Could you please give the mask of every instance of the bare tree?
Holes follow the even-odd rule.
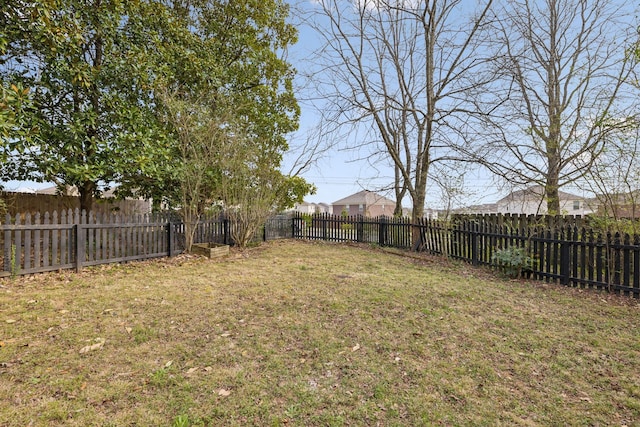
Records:
[[[507,0],[494,10],[493,34],[496,79],[491,90],[483,97],[492,118],[484,132],[489,141],[474,155],[493,172],[515,184],[538,184],[544,187],[548,214],[560,213],[559,188],[580,179],[590,170],[605,148],[608,134],[628,125],[629,111],[634,103],[627,85],[636,61],[628,49],[633,47],[637,33],[632,21],[618,1],[602,0]]]
[[[352,1],[318,0],[312,22],[325,42],[317,57],[320,68],[314,76],[326,100],[325,110],[335,128],[351,127],[356,132],[364,133],[366,140],[358,140],[352,135],[353,145],[370,146],[373,153],[384,153],[395,174],[396,197],[402,197],[406,190],[413,204],[412,220],[423,217],[428,178],[431,164],[452,159],[451,146],[464,136],[459,130],[467,119],[472,105],[468,100],[481,90],[487,76],[481,72],[482,63],[478,38],[492,4],[492,0],[476,3],[477,10],[470,11],[470,3],[459,0],[356,0]]]
[[[610,135],[606,143],[606,148],[589,170],[581,184],[587,190],[594,193],[596,202],[592,208],[596,210],[597,215],[604,220],[610,220],[616,223],[625,218],[640,218],[640,124],[633,122],[625,129]],[[636,234],[638,225],[635,221],[631,221],[632,232]]]

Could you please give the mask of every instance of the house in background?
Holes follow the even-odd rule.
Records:
[[[498,213],[496,208],[498,208],[496,203],[487,203],[485,204],[481,204],[462,207],[451,210],[450,214],[463,214],[461,215],[470,214],[482,214],[487,215],[494,214]],[[440,217],[446,216],[446,211],[440,211]]]
[[[27,192],[12,192],[6,191],[0,192],[0,197],[5,203],[7,212],[13,215],[17,213],[48,213],[65,211],[69,209],[74,210],[80,207],[79,191],[74,187],[67,187],[61,190],[54,186]],[[126,215],[150,214],[153,203],[149,200],[131,198],[117,199],[113,189],[103,192],[101,199],[94,199],[92,211],[97,214],[105,214],[118,213]]]
[[[317,203],[303,202],[299,204],[295,204],[292,210],[296,212],[306,214],[327,213],[331,212],[331,206],[325,203]]]
[[[590,207],[600,216],[608,216],[618,218],[640,218],[640,190],[635,190],[625,193],[598,194],[595,198],[589,200]]]
[[[389,199],[374,192],[364,190],[339,200],[332,203],[334,215],[342,215],[344,211],[348,216],[357,215],[361,215],[370,217],[383,216],[393,217],[395,206],[395,201]]]
[[[547,213],[547,205],[544,187],[540,185],[534,185],[521,190],[514,191],[509,194],[495,203],[495,213],[506,214],[519,214],[534,215]],[[567,215],[586,215],[594,212],[589,201],[589,199],[563,191],[559,191],[560,207],[560,214]]]

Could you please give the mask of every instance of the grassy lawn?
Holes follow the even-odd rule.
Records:
[[[0,425],[149,425],[176,426],[199,425],[317,426],[470,425],[640,425],[640,307],[634,299],[534,282],[502,280],[470,266],[433,258],[413,259],[366,247],[288,241],[272,243],[217,261],[188,257],[94,268],[78,274],[64,272],[0,281]]]

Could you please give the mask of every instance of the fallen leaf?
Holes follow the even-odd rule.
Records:
[[[211,370],[214,369],[210,366],[208,366],[203,369],[207,372],[213,371]]]
[[[228,390],[224,389],[221,388],[218,392],[218,395],[224,397],[226,397],[230,395],[232,393]]]
[[[125,327],[125,331],[129,334],[131,334],[132,330],[132,328],[130,327]]]
[[[165,368],[169,368],[172,365],[173,361],[171,360],[167,362],[164,366]]]
[[[14,319],[6,319],[6,323],[11,324],[16,323],[16,320]]]
[[[83,347],[79,352],[82,354],[88,352],[97,350],[103,347],[105,342],[105,339],[101,338],[97,338],[96,341],[97,341],[95,344]]]
[[[360,349],[361,348],[359,344],[357,344],[353,347],[352,347],[351,351],[354,352]]]
[[[193,367],[191,368],[188,370],[187,370],[186,374],[190,374],[198,370],[198,368],[197,367]]]

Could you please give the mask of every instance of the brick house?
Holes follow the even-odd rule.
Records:
[[[332,203],[334,215],[341,215],[344,211],[348,216],[361,215],[370,217],[383,216],[393,216],[396,202],[369,190],[364,190],[339,200]]]

